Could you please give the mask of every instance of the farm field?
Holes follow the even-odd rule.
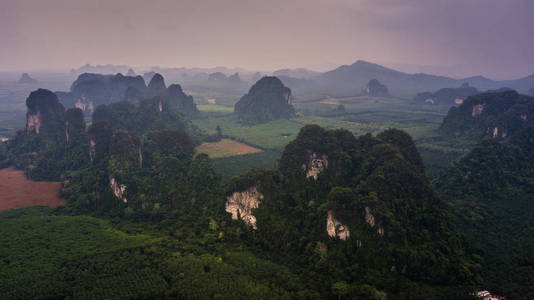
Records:
[[[16,170],[12,168],[8,168],[0,170],[0,211],[12,209],[26,206],[39,205],[43,205],[52,207],[56,207],[64,203],[64,201],[59,195],[59,190],[62,185],[58,182],[38,182],[27,179],[22,171]]]
[[[263,150],[256,148],[252,147],[245,144],[234,141],[230,139],[222,139],[221,141],[215,142],[206,142],[197,147],[196,149],[198,153],[204,153],[213,158],[229,157],[231,156],[248,154],[261,152]]]
[[[197,106],[198,110],[202,112],[217,113],[226,114],[233,113],[234,108],[233,107],[220,105],[214,104],[197,104]]]
[[[407,122],[385,122],[381,123],[364,121],[360,122],[355,120],[347,121],[342,117],[335,117],[331,118],[319,116],[305,116],[288,119],[281,119],[257,125],[241,125],[234,116],[223,116],[206,119],[200,119],[194,120],[194,124],[203,131],[209,134],[215,134],[215,127],[220,126],[224,135],[231,137],[238,141],[243,141],[250,145],[256,146],[263,149],[280,149],[286,146],[289,142],[295,138],[301,128],[308,124],[316,124],[328,129],[343,128],[348,130],[357,135],[369,133],[376,133],[391,128],[397,128],[405,130],[416,139],[423,137],[432,136],[437,128],[439,124],[424,122],[415,122],[411,123]]]

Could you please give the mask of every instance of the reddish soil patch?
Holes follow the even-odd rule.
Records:
[[[35,205],[45,205],[53,207],[56,207],[64,203],[64,200],[59,197],[59,190],[62,184],[58,182],[38,182],[27,179],[22,171],[16,170],[12,168],[0,169],[0,211],[12,209],[20,207]]]
[[[338,105],[342,104],[340,102],[333,99],[324,99],[326,100],[321,100],[320,103],[325,104],[334,105]]]

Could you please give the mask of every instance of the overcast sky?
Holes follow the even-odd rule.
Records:
[[[0,0],[0,71],[71,68],[87,64],[125,64],[133,66],[202,67],[224,66],[263,70],[283,68],[304,67],[322,71],[344,64],[350,64],[359,59],[402,68],[408,71],[416,70],[420,66],[436,66],[432,69],[449,75],[464,76],[480,74],[494,78],[515,78],[534,73],[534,1],[527,0],[290,0],[84,0]]]

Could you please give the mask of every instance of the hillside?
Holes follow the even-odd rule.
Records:
[[[477,140],[485,137],[504,138],[511,136],[532,123],[534,112],[534,97],[530,97],[525,95],[521,95],[514,91],[506,91],[502,92],[490,92],[478,94],[467,98],[459,107],[451,107],[440,128],[441,133],[446,136],[453,137],[465,137]]]
[[[368,135],[356,138],[346,130],[327,131],[315,125],[308,125],[301,130],[297,138],[286,147],[277,168],[273,170],[256,170],[231,181],[226,191],[226,211],[249,228],[247,239],[251,244],[267,252],[271,258],[299,269],[326,292],[329,286],[334,291],[343,286],[337,294],[371,298],[386,294],[395,298],[416,298],[465,297],[470,286],[476,283],[476,267],[468,263],[463,242],[454,230],[442,202],[425,180],[422,161],[410,137],[401,131],[389,129],[375,137]]]
[[[517,133],[508,142],[502,142],[492,139],[482,141],[467,155],[452,166],[434,183],[451,208],[455,222],[460,230],[468,239],[472,252],[479,256],[484,269],[482,273],[486,289],[513,299],[533,299],[534,293],[532,283],[534,279],[534,259],[532,251],[534,247],[534,206],[532,201],[534,193],[534,127],[529,127]]]

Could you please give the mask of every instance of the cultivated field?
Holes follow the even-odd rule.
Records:
[[[202,144],[196,148],[197,152],[206,154],[212,158],[230,157],[231,156],[249,154],[262,152],[262,150],[230,139],[223,139],[218,142],[207,142]]]
[[[0,211],[34,205],[44,205],[54,207],[58,206],[64,203],[64,200],[60,198],[59,191],[61,184],[58,182],[37,182],[27,179],[22,171],[16,170],[11,168],[8,168],[0,170]]]

